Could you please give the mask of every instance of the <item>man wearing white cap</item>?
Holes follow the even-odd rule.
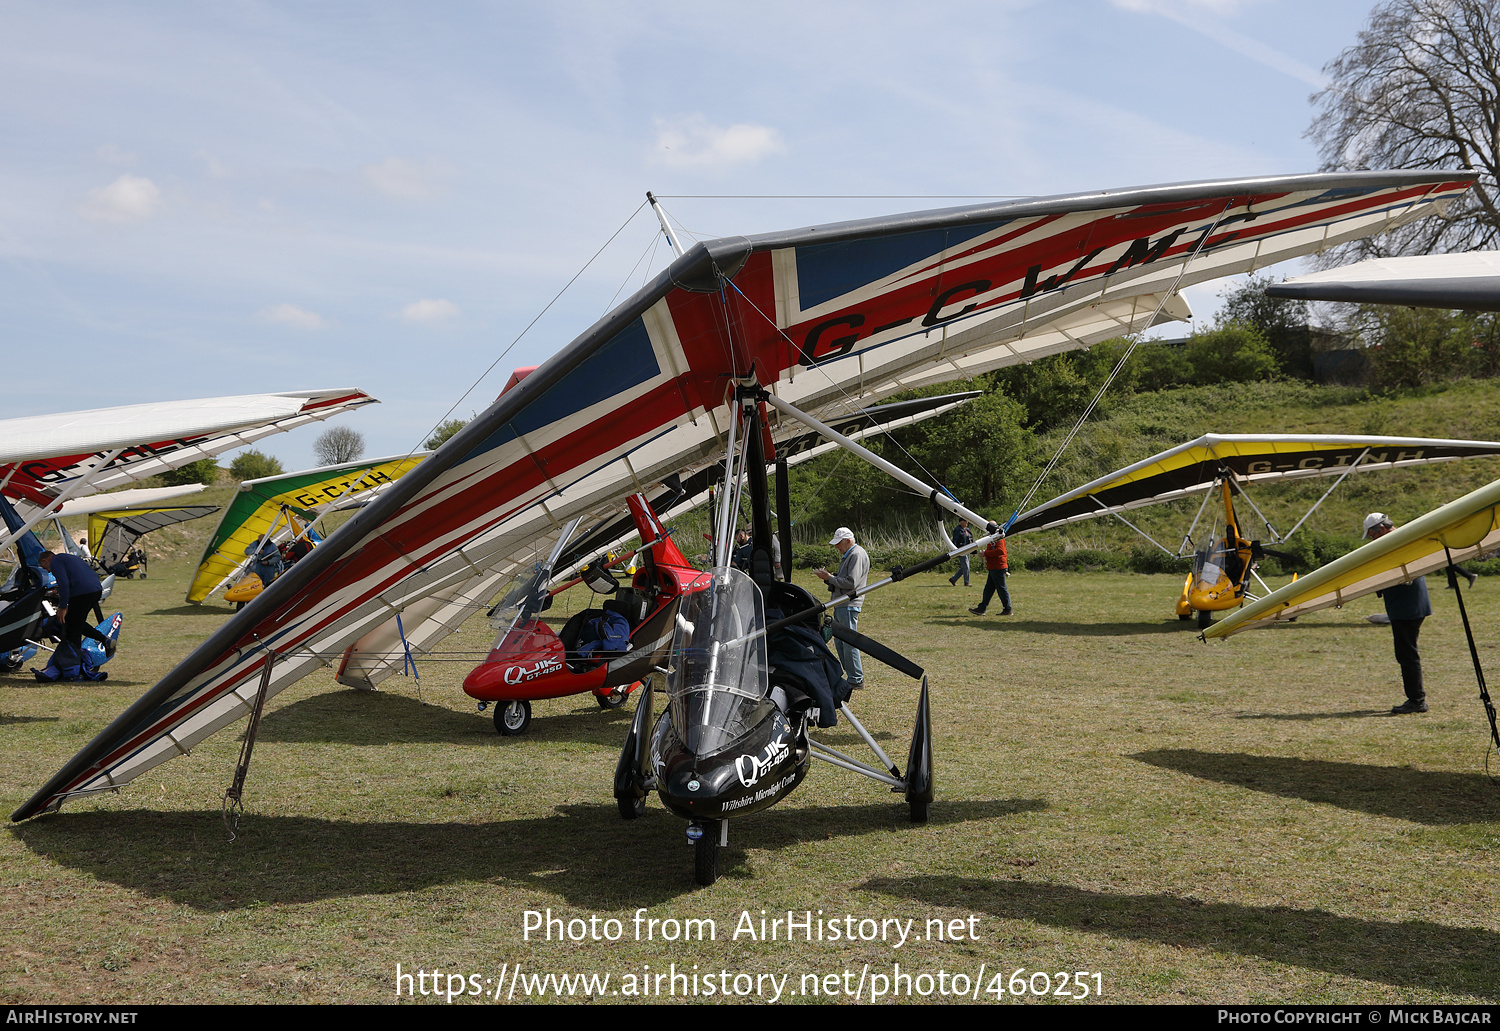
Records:
[[[1419,576],[1407,583],[1387,588],[1381,592],[1393,635],[1395,656],[1401,671],[1406,702],[1391,709],[1393,715],[1428,712],[1417,644],[1421,623],[1432,611],[1424,577]],[[1363,534],[1367,540],[1377,540],[1395,528],[1392,520],[1383,513],[1373,512],[1364,517]]]
[[[826,583],[834,597],[864,590],[867,584],[870,562],[866,551],[855,543],[853,532],[847,527],[838,527],[828,543],[837,549],[842,557],[837,573],[832,575],[824,568],[815,569],[815,574]],[[851,688],[857,690],[864,687],[860,652],[841,640],[836,640],[837,650]],[[857,597],[836,605],[833,615],[838,624],[857,631],[862,598]]]

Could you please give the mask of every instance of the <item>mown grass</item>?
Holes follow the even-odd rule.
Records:
[[[286,691],[270,704],[250,772],[237,839],[230,843],[219,810],[240,746],[227,731],[113,794],[80,801],[0,835],[5,935],[0,953],[0,1000],[7,1002],[393,1002],[396,966],[494,977],[504,962],[539,971],[622,973],[679,967],[793,975],[872,971],[1099,971],[1106,1002],[1494,1002],[1500,999],[1499,788],[1484,776],[1486,730],[1451,594],[1432,584],[1436,613],[1422,633],[1433,711],[1417,718],[1384,715],[1401,694],[1388,631],[1362,621],[1374,602],[1206,646],[1171,615],[1176,577],[1045,572],[1014,575],[1015,617],[969,617],[977,596],[928,573],[871,598],[860,626],[925,664],[932,680],[938,794],[928,826],[910,826],[898,796],[820,764],[786,804],[734,823],[720,882],[696,888],[681,823],[653,800],[642,821],[618,820],[609,783],[631,711],[601,712],[587,696],[539,703],[529,736],[502,740],[457,686],[490,632],[477,620],[445,644],[450,662],[424,662],[421,687],[397,677],[376,694],[350,692],[317,675]],[[10,811],[230,612],[226,606],[184,607],[187,560],[158,563],[149,581],[121,583],[114,601],[127,613],[123,643],[107,684],[52,686],[0,677],[0,802]],[[977,918],[978,941],[791,943],[731,938],[739,913],[768,910],[916,920]],[[717,941],[523,942],[524,911],[629,920],[643,906],[651,918],[714,918]],[[856,711],[902,765],[918,692],[912,681],[878,668]],[[1486,660],[1493,659],[1500,597],[1488,580],[1467,596]],[[851,752],[860,744],[843,725],[823,739]]]

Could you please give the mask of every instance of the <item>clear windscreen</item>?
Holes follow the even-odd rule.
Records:
[[[1211,545],[1196,551],[1194,561],[1194,580],[1206,586],[1212,586],[1218,582],[1223,574],[1223,563],[1226,551],[1220,546]]]
[[[754,633],[766,626],[760,590],[743,572],[722,567],[712,570],[707,588],[684,595],[676,617],[672,650],[674,665],[667,684],[674,728],[693,755],[705,756],[723,749],[762,720],[768,705],[768,670],[765,635]]]
[[[503,639],[510,630],[536,617],[542,610],[549,596],[548,589],[551,578],[551,569],[539,568],[517,576],[512,582],[510,588],[489,612],[489,623],[501,632],[496,643]]]

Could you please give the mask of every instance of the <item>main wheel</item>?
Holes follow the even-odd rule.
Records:
[[[646,800],[644,796],[637,798],[620,798],[616,800],[621,819],[632,820],[644,815],[646,808]]]
[[[928,811],[929,803],[925,802],[909,801],[910,815],[910,822],[917,824],[924,824],[928,822]]]
[[[695,844],[695,880],[698,885],[709,886],[715,884],[718,874],[718,856],[717,829],[705,828],[703,836]]]
[[[594,694],[594,698],[601,709],[611,710],[621,708],[629,696],[622,690],[618,689],[607,695]]]
[[[1205,630],[1211,626],[1214,621],[1212,612],[1205,610],[1198,610],[1196,614],[1197,618],[1197,627],[1201,630]]]
[[[520,700],[496,705],[494,723],[499,734],[503,736],[516,736],[526,733],[531,721],[531,707],[529,701]]]
[[[1192,619],[1192,614],[1181,614],[1177,617],[1181,621],[1188,621]]]

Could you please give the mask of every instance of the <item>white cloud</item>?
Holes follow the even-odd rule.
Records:
[[[299,329],[314,330],[323,328],[326,324],[325,320],[315,312],[290,303],[282,303],[262,310],[259,314],[262,319],[274,323],[292,326]]]
[[[678,166],[721,167],[756,161],[770,155],[784,152],[786,148],[777,129],[753,124],[737,124],[724,128],[710,124],[700,113],[673,120],[656,119],[656,155],[661,163]]]
[[[89,220],[121,224],[142,220],[151,217],[160,207],[160,190],[150,179],[126,173],[107,186],[91,190],[77,209],[80,215]]]
[[[430,200],[440,195],[449,173],[447,167],[438,162],[430,161],[419,163],[393,157],[380,163],[365,166],[362,171],[367,182],[380,194],[405,200]]]
[[[400,313],[400,317],[408,323],[429,324],[446,322],[459,316],[460,308],[446,299],[422,299],[405,306]]]

